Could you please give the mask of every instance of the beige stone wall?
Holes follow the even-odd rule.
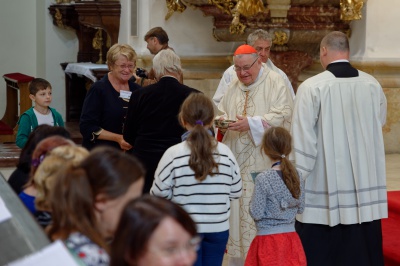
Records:
[[[385,147],[385,151],[387,154],[392,153],[400,153],[400,62],[395,62],[376,61],[372,62],[351,62],[355,67],[372,75],[378,80],[382,87],[386,96],[387,102],[387,118],[385,126],[383,128]]]

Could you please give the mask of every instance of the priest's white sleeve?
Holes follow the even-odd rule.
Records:
[[[261,117],[260,116],[257,116],[253,117],[247,117],[250,129],[250,132],[253,140],[255,144],[255,146],[259,146],[261,144],[264,132],[265,132],[265,128]]]

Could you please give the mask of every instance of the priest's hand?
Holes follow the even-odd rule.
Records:
[[[237,115],[237,121],[233,123],[229,124],[229,125],[228,129],[234,131],[242,132],[246,132],[246,131],[250,130],[250,128],[247,117],[245,116]]]

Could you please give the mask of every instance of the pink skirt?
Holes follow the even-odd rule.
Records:
[[[300,238],[296,232],[292,232],[288,233],[274,234],[270,235],[256,236],[253,240],[249,249],[247,257],[246,256],[245,266],[300,266],[307,265],[305,255]]]

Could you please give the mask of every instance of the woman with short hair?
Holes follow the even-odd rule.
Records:
[[[80,131],[83,137],[82,145],[88,149],[103,144],[109,145],[124,150],[129,150],[132,146],[124,140],[122,133],[128,104],[131,92],[141,87],[131,79],[135,70],[137,56],[135,50],[127,44],[114,44],[107,53],[107,64],[110,72],[101,79],[93,84],[85,97],[80,120]]]

